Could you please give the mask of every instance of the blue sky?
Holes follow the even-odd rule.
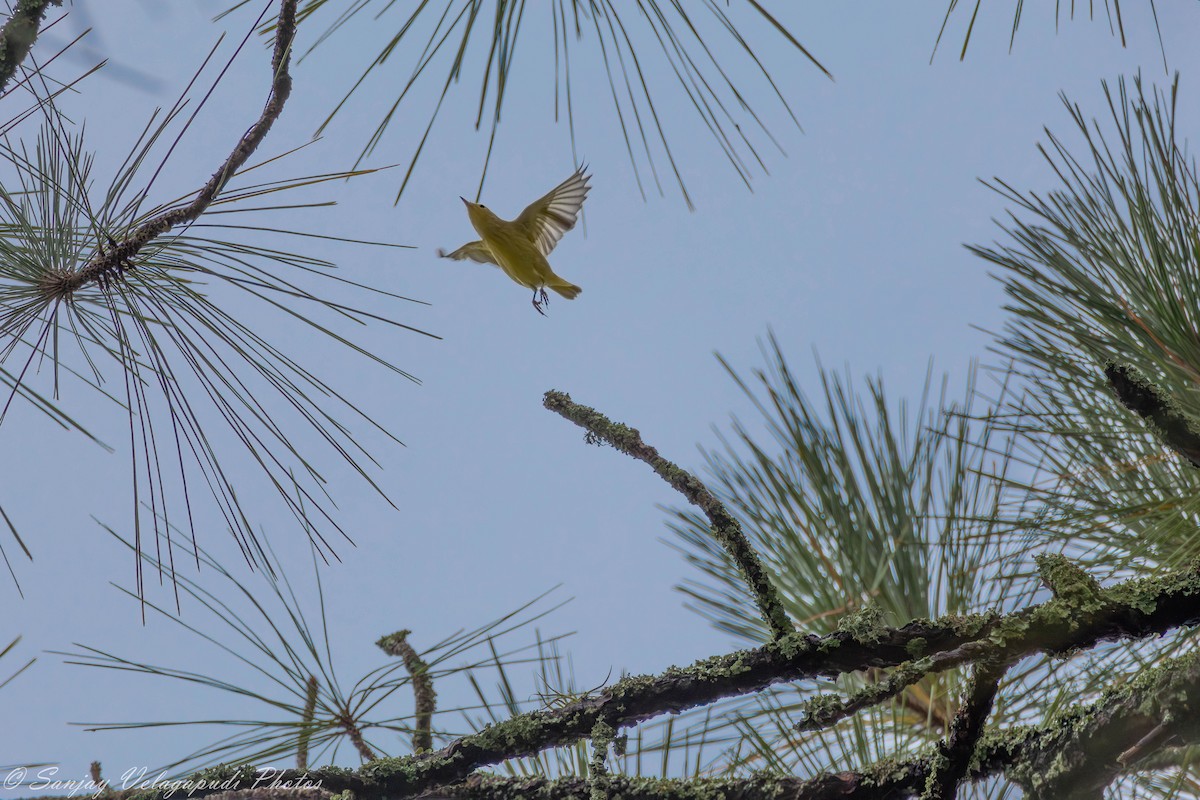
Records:
[[[640,430],[665,456],[704,474],[699,447],[716,447],[715,427],[751,409],[713,357],[714,350],[745,370],[760,364],[757,339],[773,328],[798,375],[816,387],[813,350],[828,367],[883,376],[892,397],[917,397],[930,359],[960,386],[972,359],[988,360],[989,334],[1004,323],[1000,287],[961,245],[993,240],[1006,206],[977,179],[998,176],[1020,189],[1052,189],[1053,176],[1035,149],[1045,127],[1069,133],[1062,91],[1092,116],[1105,113],[1100,82],[1141,70],[1150,81],[1168,82],[1152,20],[1139,10],[1126,16],[1127,48],[1110,34],[1106,19],[1054,23],[1048,8],[1029,8],[1010,54],[1008,9],[984,8],[966,61],[956,58],[967,16],[953,20],[937,59],[929,60],[944,3],[781,3],[780,19],[835,75],[831,82],[761,24],[751,30],[804,129],[762,95],[764,117],[786,153],[763,149],[766,166],[746,189],[670,82],[663,82],[659,108],[696,207],[691,212],[673,188],[641,198],[596,60],[581,53],[576,63],[577,149],[594,174],[583,225],[567,235],[551,257],[557,272],[585,289],[577,301],[553,298],[545,319],[531,309],[528,294],[490,266],[437,260],[434,252],[475,238],[458,197],[474,195],[488,141],[472,127],[477,99],[474,79],[455,88],[403,198],[392,201],[433,96],[421,88],[366,165],[401,168],[315,191],[309,199],[336,199],[337,207],[274,213],[269,223],[413,245],[411,250],[301,244],[338,261],[342,275],[428,304],[372,300],[372,311],[442,337],[435,339],[380,327],[345,330],[421,380],[418,386],[309,334],[280,329],[285,343],[401,438],[405,448],[371,440],[393,509],[345,468],[329,473],[340,521],[358,545],[338,547],[342,562],[322,572],[333,647],[346,682],[384,661],[371,643],[383,633],[410,627],[417,647],[490,620],[560,583],[556,596],[575,600],[538,624],[545,634],[576,632],[567,642],[580,685],[592,686],[621,672],[654,672],[735,646],[684,607],[673,585],[692,575],[667,540],[663,508],[682,501],[643,465],[583,443],[580,431],[541,408],[542,392],[556,388]],[[61,403],[117,449],[111,454],[21,408],[4,420],[0,503],[33,548],[34,562],[17,564],[25,599],[6,583],[0,645],[22,634],[18,651],[0,663],[0,678],[35,654],[39,661],[0,693],[6,724],[0,734],[0,764],[58,761],[62,777],[83,777],[91,760],[103,761],[106,776],[163,763],[215,737],[200,731],[86,733],[68,722],[254,717],[256,710],[202,688],[68,665],[47,652],[87,644],[137,660],[244,678],[218,651],[152,617],[143,627],[137,605],[108,584],[132,585],[133,562],[95,520],[125,531],[130,519],[125,418],[84,386],[66,384]],[[90,49],[114,59],[113,77],[91,76],[62,107],[85,131],[101,176],[112,173],[153,108],[170,104],[223,30],[231,34],[219,52],[226,58],[253,18],[245,10],[214,25],[221,3],[172,4],[107,0],[101,12],[85,1]],[[574,169],[567,125],[553,120],[550,62],[539,21],[524,34],[482,202],[509,217]],[[269,53],[252,41],[183,140],[158,185],[163,200],[203,184],[262,106]],[[274,155],[304,143],[348,86],[392,16],[348,31],[296,66],[294,95],[259,155]],[[318,141],[278,168],[280,177],[348,168],[410,68],[413,55],[382,68]],[[1183,75],[1182,130],[1195,129],[1198,6],[1159,7],[1168,65]],[[247,499],[303,597],[316,609],[305,538],[264,499]],[[200,543],[237,568],[227,533],[201,526]],[[68,18],[34,50],[46,58],[84,26]],[[320,32],[316,22],[300,33],[301,49]],[[184,606],[187,621],[207,625],[202,611]],[[150,599],[169,603],[170,592],[152,585]],[[126,80],[129,68],[154,79]],[[85,64],[61,65],[60,78]],[[50,387],[44,368],[33,385]],[[478,74],[478,52],[464,74]]]

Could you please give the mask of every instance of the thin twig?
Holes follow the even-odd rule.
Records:
[[[1170,732],[1166,723],[1162,723],[1121,753],[1117,759],[1118,763],[1126,767],[1143,759],[1147,756],[1160,750],[1172,740],[1173,736]],[[1182,766],[1176,762],[1175,767]]]
[[[315,709],[319,685],[316,676],[311,674],[307,682],[306,699],[301,721],[302,727],[298,739],[297,745],[296,768],[304,771],[308,766],[309,747],[313,731],[313,723],[315,715]]]
[[[363,763],[367,763],[376,759],[377,755],[366,742],[356,719],[347,711],[339,717],[338,721],[358,753]]]
[[[123,239],[103,249],[86,265],[67,279],[55,281],[55,289],[62,294],[68,294],[92,283],[107,284],[134,266],[133,259],[149,242],[177,226],[193,222],[207,209],[227,183],[256,150],[280,115],[291,91],[292,79],[289,72],[290,52],[296,29],[296,8],[298,0],[281,0],[272,61],[273,78],[269,95],[260,117],[242,137],[229,155],[188,205],[166,211],[142,223]]]
[[[975,661],[996,651],[996,643],[987,641],[972,641],[955,648],[934,653],[928,656],[901,664],[885,678],[867,686],[842,699],[835,695],[822,695],[810,702],[806,710],[806,716],[794,725],[798,731],[813,731],[828,727],[866,708],[874,706],[894,697],[926,677]]]
[[[414,754],[432,750],[432,737],[431,728],[432,716],[436,708],[436,695],[427,663],[422,660],[406,638],[412,631],[402,630],[377,640],[376,645],[389,655],[401,658],[411,678],[414,696],[415,716],[412,743]]]
[[[746,538],[738,522],[715,496],[697,478],[661,456],[656,449],[644,443],[638,431],[623,424],[613,422],[596,410],[573,402],[565,392],[549,391],[544,396],[545,407],[586,430],[588,442],[606,442],[623,453],[646,463],[662,478],[694,505],[701,509],[709,519],[714,535],[726,550],[740,570],[774,639],[779,639],[793,632],[794,628],[785,611],[777,593],[758,556]]]
[[[19,0],[11,16],[0,30],[0,92],[4,89],[20,65],[24,61],[37,38],[43,18],[50,5],[61,6],[63,0]]]

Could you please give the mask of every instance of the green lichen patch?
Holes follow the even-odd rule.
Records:
[[[1098,611],[1106,605],[1103,590],[1098,582],[1084,570],[1060,554],[1038,554],[1035,558],[1041,580],[1051,591],[1056,599],[1071,604],[1074,608],[1086,613]]]
[[[915,637],[907,642],[906,647],[907,653],[915,658],[919,657],[925,653],[928,646],[928,641],[922,637]]]
[[[937,617],[930,622],[932,628],[946,628],[952,631],[955,635],[964,639],[975,639],[981,636],[989,626],[995,623],[1000,617],[994,611],[980,614],[949,614]]]
[[[1200,559],[1194,559],[1183,568],[1152,577],[1128,580],[1114,586],[1107,591],[1110,598],[1114,603],[1125,605],[1145,614],[1151,614],[1155,612],[1161,599],[1168,596],[1185,597],[1200,595]]]
[[[858,642],[864,644],[875,644],[883,641],[889,630],[884,621],[884,613],[881,607],[875,603],[869,603],[844,615],[838,622],[838,631],[850,634]]]
[[[846,703],[841,696],[833,693],[822,693],[811,697],[803,701],[803,717],[795,724],[796,730],[807,731],[817,730],[827,725],[829,720],[837,719],[843,712],[846,707]]]
[[[778,652],[784,659],[791,660],[810,654],[816,650],[813,643],[814,639],[807,634],[793,633],[775,640],[767,646]],[[827,639],[818,639],[823,648]]]

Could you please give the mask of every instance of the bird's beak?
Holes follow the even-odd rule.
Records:
[[[465,205],[469,206],[472,204],[467,199],[461,196],[460,195],[460,199]]]

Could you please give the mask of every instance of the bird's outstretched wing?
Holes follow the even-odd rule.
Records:
[[[458,260],[469,260],[481,263],[489,263],[498,265],[490,249],[481,241],[472,241],[449,253],[439,248],[436,253],[440,257]]]
[[[543,197],[531,204],[514,220],[536,245],[543,255],[548,255],[566,232],[575,226],[579,212],[590,188],[589,184],[590,176],[585,173],[587,165],[582,165],[566,180]]]

